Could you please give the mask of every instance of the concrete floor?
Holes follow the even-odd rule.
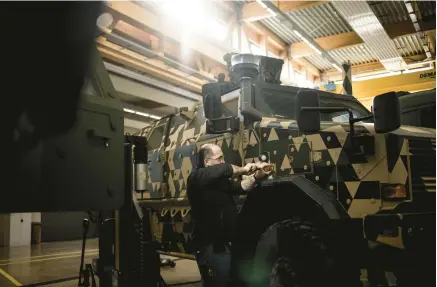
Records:
[[[68,242],[56,242],[44,243],[27,247],[0,247],[0,287],[12,287],[39,283],[64,278],[77,277],[80,263],[81,247],[81,241],[70,241]],[[184,259],[177,259],[175,268],[162,268],[161,274],[168,285],[172,285],[176,284],[186,287],[196,287],[201,285],[199,283],[189,284],[183,284],[190,282],[198,282],[200,278],[197,266],[195,261]],[[87,245],[85,259],[85,263],[90,263],[92,259],[98,255],[98,243],[97,239],[87,240]],[[58,287],[76,287],[78,281],[77,279],[68,281],[43,286]]]
[[[69,241],[67,242],[56,242],[44,243],[27,247],[0,247],[0,287],[9,287],[22,286],[66,278],[77,277],[80,262],[81,250],[81,241]],[[168,285],[176,285],[186,287],[199,287],[200,275],[195,261],[173,257],[176,263],[176,268],[165,267],[161,269],[161,274]],[[98,243],[97,239],[89,239],[87,245],[85,259],[85,263],[90,263],[92,259],[98,255]],[[46,285],[50,287],[76,287],[78,279]],[[365,287],[367,287],[366,273],[364,269],[361,276]],[[390,281],[393,282],[392,276],[388,276]]]

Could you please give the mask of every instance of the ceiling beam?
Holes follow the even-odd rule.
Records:
[[[190,98],[196,100],[200,100],[200,95],[191,92],[187,90],[168,83],[164,81],[151,77],[147,75],[141,74],[107,62],[104,62],[104,65],[108,72],[112,73],[132,79],[138,81],[142,82],[148,85],[153,86],[159,89],[167,91],[173,94],[179,95],[186,98]]]
[[[105,11],[112,14],[115,17],[135,27],[155,34],[160,38],[166,37],[198,52],[222,64],[226,64],[223,59],[223,55],[228,52],[232,52],[234,50],[219,44],[213,44],[197,36],[188,38],[183,36],[179,28],[175,30],[174,23],[147,10],[142,7],[131,2],[119,1],[105,1]]]
[[[363,43],[362,39],[354,32],[345,33],[314,39],[316,43],[320,45],[321,48],[328,51],[342,48]],[[294,43],[290,45],[290,57],[295,58],[306,57],[315,54],[314,50],[304,42],[297,42],[299,43]]]
[[[199,70],[198,61],[209,63],[209,66],[213,67],[218,66],[226,73],[226,66],[211,59],[193,50],[187,51],[177,44],[177,43],[166,41],[162,38],[158,38],[153,35],[135,27],[120,20],[115,27],[114,30],[132,39],[136,42],[137,41],[163,56],[169,57],[184,65],[196,70],[201,74],[213,78],[218,76],[214,74],[207,73],[206,65],[203,65]]]
[[[282,51],[286,50],[287,44],[279,37],[261,23],[257,22],[251,22],[247,23],[244,23],[243,26],[244,28],[252,30],[254,32],[259,35],[266,36],[268,37],[268,43],[269,43],[277,49]]]
[[[267,18],[275,16],[257,2],[251,2],[249,3],[245,3],[242,10],[242,20],[245,22],[252,22]],[[327,1],[274,1],[273,4],[277,7],[283,12],[286,13],[291,12],[310,7],[327,3]]]
[[[319,46],[311,37],[306,30],[300,27],[298,23],[296,23],[291,16],[283,12],[276,6],[271,2],[267,1],[263,2],[266,6],[269,9],[276,13],[278,20],[283,22],[284,27],[288,28],[288,29],[293,31],[295,34],[299,34],[303,41],[308,41],[308,44],[311,45],[315,49],[328,61],[335,67],[339,69],[340,65],[335,58],[334,58]]]
[[[201,93],[201,86],[207,82],[187,75],[175,69],[171,69],[158,61],[152,61],[137,53],[112,43],[108,42],[104,39],[99,38],[97,41],[97,47],[103,58],[113,61],[141,72],[146,73],[155,77],[197,93]]]
[[[124,118],[124,127],[130,128],[135,130],[137,131],[150,125],[150,123],[148,123],[131,119],[127,118]]]
[[[338,49],[365,43],[361,39],[356,32],[348,32],[340,34],[324,37],[314,39],[316,43],[320,45],[321,48],[328,51]],[[416,33],[414,29],[409,21],[402,21],[402,22],[395,24],[382,25],[391,39]],[[315,54],[315,51],[303,42],[295,43],[290,45],[290,54],[292,58],[306,57]]]
[[[246,36],[251,40],[261,47],[262,43],[261,38],[262,36],[266,36],[268,44],[270,44],[269,49],[272,50],[272,46],[277,49],[277,55],[282,55],[285,59],[287,56],[287,43],[280,38],[261,23],[257,22],[252,22],[248,23],[244,23],[243,26],[244,30],[247,31]],[[294,59],[290,61],[296,65],[303,66],[307,68],[307,72],[316,77],[320,77],[320,70],[308,61],[305,59]]]
[[[135,97],[152,101],[169,106],[178,108],[185,107],[190,107],[197,102],[194,100],[185,98],[169,93],[130,79],[113,74],[110,74],[110,78],[116,90],[122,93],[124,93]]]
[[[396,23],[384,24],[383,27],[387,34],[391,39],[405,35],[410,34],[416,33],[416,31],[410,19],[405,21],[403,21]]]

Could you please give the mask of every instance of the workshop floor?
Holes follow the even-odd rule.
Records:
[[[55,287],[77,287],[77,279],[80,261],[81,249],[81,241],[69,241],[67,242],[56,242],[44,243],[27,247],[0,247],[0,287],[10,287],[31,285],[32,286],[42,286],[40,283],[65,279],[70,279],[69,281],[59,282],[43,286]],[[196,287],[201,285],[198,283],[200,277],[196,263],[191,260],[177,258],[175,268],[163,268],[161,273],[165,281],[170,285],[176,285],[186,287]],[[85,259],[85,263],[90,263],[93,258],[97,256],[98,252],[98,243],[97,239],[87,240],[87,245]]]
[[[67,242],[56,242],[44,243],[27,247],[0,247],[0,287],[31,286],[68,287],[76,287],[81,251],[81,241],[69,241]],[[177,263],[175,268],[166,267],[161,269],[161,274],[168,285],[175,285],[185,287],[199,287],[200,275],[195,261],[191,260],[171,257]],[[90,263],[92,259],[98,255],[98,243],[97,239],[87,240],[87,251],[85,257],[85,263]],[[363,269],[362,276],[364,287],[368,287],[366,277],[366,273]],[[49,281],[56,281],[56,283],[50,284],[40,284]],[[393,282],[392,276],[388,276],[390,281]]]

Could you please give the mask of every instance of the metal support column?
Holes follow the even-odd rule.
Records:
[[[342,63],[343,73],[343,94],[346,95],[352,96],[352,74],[350,61],[349,61]]]

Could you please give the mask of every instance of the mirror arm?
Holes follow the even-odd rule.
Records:
[[[370,114],[370,115],[359,118],[353,119],[353,121],[354,123],[365,120],[371,119],[373,118],[373,114]]]

